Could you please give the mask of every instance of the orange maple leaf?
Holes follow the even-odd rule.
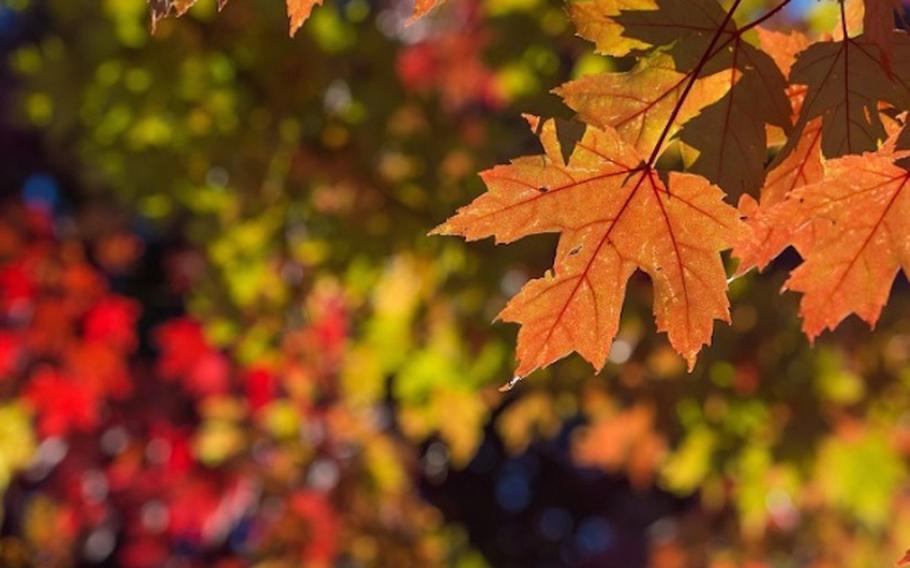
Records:
[[[706,77],[697,78],[685,99],[680,100],[692,75],[676,71],[671,57],[665,54],[656,54],[652,57],[644,58],[629,72],[605,73],[587,76],[566,83],[553,91],[587,123],[602,128],[613,127],[642,154],[646,155],[653,150],[667,125],[676,106],[680,107],[670,126],[667,138],[672,137],[684,123],[693,118],[707,106],[717,102],[736,80],[730,70],[721,71]]]
[[[177,17],[181,16],[189,10],[196,2],[196,0],[147,0],[150,8],[151,24],[152,34],[155,31],[158,21],[166,17],[174,16]]]
[[[811,183],[819,181],[823,178],[823,160],[820,147],[822,128],[820,119],[815,119],[803,130],[795,149],[780,163],[768,172],[759,203],[750,195],[742,195],[738,206],[752,230],[745,239],[735,245],[733,255],[741,261],[736,274],[743,274],[754,267],[761,271],[788,246],[794,245],[801,254],[808,254],[819,228],[815,222],[797,227],[779,223],[776,218],[775,208],[797,189]]]
[[[810,42],[806,35],[797,31],[786,33],[766,29],[759,26],[756,30],[759,39],[761,48],[771,57],[781,70],[783,76],[788,77],[796,60],[797,56],[809,46]]]
[[[423,17],[431,11],[444,0],[415,0],[414,9],[412,15],[409,19],[408,23],[410,24]]]
[[[569,3],[569,13],[581,36],[594,42],[599,53],[619,57],[630,55],[641,55],[657,47],[668,46],[678,63],[685,60],[693,64],[705,52],[705,47],[719,29],[722,37],[732,37],[735,33],[735,26],[716,0],[576,0]]]
[[[910,173],[893,162],[907,153],[894,154],[888,147],[876,152],[842,157],[826,162],[823,180],[794,190],[790,198],[775,207],[776,222],[795,231],[814,223],[816,228],[811,248],[801,251],[805,261],[792,272],[784,288],[803,293],[800,308],[805,333],[813,340],[826,328],[833,330],[842,320],[852,313],[874,326],[889,295],[894,279],[901,267],[910,272],[910,245],[906,237],[910,227],[910,194],[907,190]]]
[[[656,10],[657,6],[653,0],[580,0],[568,2],[568,12],[580,36],[594,42],[598,53],[620,57],[625,56],[633,51],[648,48],[649,44],[644,41],[632,38],[625,34],[625,26],[615,20],[623,10],[647,9]]]
[[[778,204],[788,198],[791,192],[800,187],[821,180],[823,176],[823,157],[821,151],[822,122],[820,118],[815,118],[799,133],[794,149],[781,153],[782,159],[771,163],[761,191],[759,203],[748,193],[740,198],[739,208],[752,230],[745,240],[736,244],[732,254],[741,261],[736,274],[742,274],[754,267],[761,270],[792,243],[803,253],[807,253],[813,239],[814,225],[801,228],[795,233],[790,227],[776,223],[772,211]],[[794,31],[788,34],[759,29],[758,33],[762,46],[774,60],[785,76],[789,75],[798,54],[808,47],[809,41],[805,35]],[[802,85],[791,85],[788,90],[794,117],[800,114],[806,90]]]
[[[804,257],[810,254],[815,243],[831,230],[830,224],[818,219],[798,225],[777,221],[779,204],[789,198],[794,190],[822,180],[824,175],[823,141],[826,136],[851,150],[854,145],[878,147],[879,140],[892,133],[893,119],[882,113],[877,97],[899,102],[909,94],[900,76],[890,75],[882,61],[874,58],[879,49],[864,36],[837,42],[823,42],[810,46],[807,37],[794,33],[789,35],[759,30],[762,46],[775,60],[786,75],[793,75],[796,83],[788,89],[795,115],[799,116],[798,128],[772,164],[761,192],[760,205],[749,195],[741,197],[739,207],[753,230],[746,241],[736,244],[733,255],[742,260],[737,272],[741,274],[754,267],[761,270],[790,244]],[[862,11],[851,13],[848,6],[841,13],[840,38],[856,25],[853,21],[862,16]],[[899,55],[904,61],[910,54],[907,42],[902,40]],[[836,155],[845,149],[839,146],[832,151]]]
[[[786,132],[792,127],[786,80],[770,57],[744,40],[743,35],[780,11],[782,5],[749,24],[738,26],[733,17],[739,5],[738,1],[725,11],[716,0],[580,0],[570,5],[570,12],[582,35],[594,41],[599,52],[614,56],[637,55],[642,57],[633,72],[585,78],[565,85],[557,92],[589,123],[621,127],[621,135],[634,128],[636,144],[647,145],[648,122],[668,122],[662,111],[664,107],[674,108],[674,98],[695,78],[691,91],[679,111],[670,118],[672,131],[686,147],[696,150],[689,171],[701,174],[731,193],[739,194],[757,190],[762,184],[767,145],[766,124],[774,125]],[[639,129],[637,123],[625,124],[633,119],[644,124]],[[660,154],[664,147],[653,149]]]
[[[460,235],[472,240],[493,236],[497,242],[510,242],[535,233],[559,232],[560,238],[552,272],[527,284],[499,314],[503,320],[523,324],[518,337],[516,375],[523,376],[576,350],[598,370],[605,364],[618,324],[626,283],[638,268],[647,273],[654,283],[654,308],[658,329],[668,333],[671,344],[693,367],[700,347],[710,343],[714,319],[729,321],[726,275],[720,256],[747,228],[739,219],[736,210],[723,202],[723,191],[699,176],[672,172],[667,185],[645,161],[644,157],[612,128],[588,127],[566,163],[554,120],[528,119],[539,132],[545,154],[521,158],[481,173],[489,190],[432,232],[436,234]]]
[[[317,6],[322,4],[322,0],[287,0],[287,11],[290,22],[289,35],[293,37],[309,17],[313,7]]]

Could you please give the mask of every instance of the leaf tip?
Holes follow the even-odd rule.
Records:
[[[519,375],[515,375],[507,382],[498,388],[498,392],[503,393],[509,392],[515,388],[519,382],[525,378]]]
[[[292,20],[289,25],[289,38],[295,38],[296,34],[300,29],[303,25],[304,21],[294,22],[296,21]]]
[[[457,236],[462,234],[453,227],[451,220],[447,220],[430,230],[427,234],[427,236]]]
[[[540,116],[528,113],[523,113],[522,116],[528,123],[531,129],[534,133],[538,133],[540,128],[540,123],[541,119]]]

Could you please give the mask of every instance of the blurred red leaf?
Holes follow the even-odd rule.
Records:
[[[39,432],[44,436],[50,436],[67,434],[75,430],[90,431],[97,425],[99,420],[97,402],[89,389],[51,367],[42,367],[33,373],[23,396],[37,411]]]
[[[141,309],[137,302],[120,296],[110,296],[103,299],[93,306],[86,315],[84,322],[84,334],[87,339],[106,343],[116,349],[128,352],[135,349],[137,342],[135,328]]]

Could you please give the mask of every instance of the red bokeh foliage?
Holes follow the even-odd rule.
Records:
[[[64,563],[82,541],[87,554],[116,554],[119,565],[134,568],[160,566],[179,548],[195,567],[217,558],[220,566],[244,566],[241,551],[262,542],[277,548],[277,556],[316,566],[329,566],[338,552],[341,524],[329,487],[309,488],[305,479],[276,479],[271,461],[288,459],[292,450],[278,443],[251,416],[266,412],[279,396],[314,427],[333,415],[302,398],[288,399],[273,363],[241,365],[207,338],[202,325],[191,317],[176,317],[154,325],[149,335],[157,353],[152,361],[138,351],[143,333],[139,327],[140,303],[112,291],[106,277],[78,240],[59,239],[51,211],[10,206],[0,223],[0,369],[7,398],[21,401],[33,414],[40,445],[28,476],[39,484],[26,513],[49,530],[29,531],[27,522],[22,535],[35,554],[51,564]],[[329,386],[349,331],[342,297],[328,294],[312,301],[312,321],[287,337],[280,364],[286,374]],[[207,426],[221,421],[251,431],[240,446],[215,459],[200,460],[199,441]],[[326,438],[321,446],[304,449],[310,460],[341,446]],[[211,408],[234,408],[226,414],[207,421]],[[268,501],[271,514],[256,513]]]
[[[505,101],[494,72],[483,60],[483,52],[490,39],[483,26],[483,20],[478,13],[479,7],[473,3],[463,3],[452,8],[456,14],[449,26],[412,45],[401,50],[397,55],[396,72],[405,89],[420,93],[433,93],[439,96],[444,107],[452,112],[473,105],[494,109],[504,107]]]

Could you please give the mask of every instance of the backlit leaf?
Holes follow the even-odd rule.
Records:
[[[756,266],[760,271],[791,243],[805,253],[811,245],[814,225],[800,228],[795,235],[791,226],[775,223],[769,211],[785,199],[797,188],[820,180],[823,175],[823,158],[821,152],[821,119],[814,119],[800,132],[796,146],[791,152],[782,154],[784,159],[772,163],[766,176],[759,203],[750,195],[742,195],[738,206],[753,230],[746,240],[734,246],[734,255],[741,260],[737,272],[741,274]],[[808,38],[800,33],[785,34],[759,29],[762,47],[766,49],[785,76],[789,75],[798,54],[810,44]],[[805,88],[799,85],[792,85],[787,89],[794,115],[799,116],[805,95]]]
[[[603,23],[590,29],[582,27],[580,32],[597,43],[598,50],[611,55],[652,54],[640,60],[637,68],[628,73],[585,78],[565,86],[559,92],[583,119],[597,125],[624,126],[627,121],[647,115],[633,140],[642,145],[662,137],[664,128],[670,136],[681,127],[680,140],[696,152],[690,170],[705,176],[728,192],[738,194],[757,190],[762,184],[767,143],[766,124],[788,131],[792,125],[786,80],[771,57],[745,41],[744,36],[755,24],[738,27],[735,21],[737,2],[727,12],[716,0],[659,0],[653,3],[578,2],[569,9],[577,19],[592,18]],[[691,91],[679,109],[675,110],[675,99],[682,97],[693,80]],[[611,42],[619,32],[626,41]],[[664,147],[645,150],[640,151],[660,153]],[[636,121],[626,128],[635,131]]]
[[[821,117],[823,121],[822,149],[826,157],[834,157],[866,151],[874,151],[887,135],[879,113],[879,102],[887,102],[899,108],[910,108],[910,38],[901,32],[893,32],[893,53],[890,66],[883,62],[881,48],[863,35],[841,41],[816,42],[801,53],[792,69],[791,82],[808,86],[796,131],[804,129],[812,119]]]
[[[287,0],[287,11],[290,22],[289,35],[294,36],[308,18],[314,6],[322,5],[322,0]]]
[[[907,238],[910,215],[910,194],[907,190],[910,172],[892,163],[895,156],[885,150],[858,156],[848,156],[827,162],[823,180],[798,189],[780,208],[781,223],[791,227],[801,227],[813,223],[821,225],[821,233],[808,251],[801,251],[806,259],[791,275],[785,287],[803,294],[800,311],[804,319],[803,329],[811,339],[817,336],[826,328],[832,329],[853,312],[871,325],[875,324],[888,297],[895,277],[901,268],[910,269],[910,245]]]
[[[613,127],[642,154],[647,155],[653,150],[683,93],[690,76],[676,71],[671,58],[663,53],[640,61],[634,69],[621,73],[606,73],[588,76],[569,82],[554,90],[585,122],[600,128]],[[680,126],[698,114],[702,109],[722,98],[736,78],[729,69],[696,80],[668,131],[670,136],[676,133]]]
[[[667,332],[672,345],[693,366],[700,347],[710,342],[714,319],[729,320],[725,271],[719,255],[745,229],[735,209],[724,203],[721,190],[698,176],[671,172],[667,185],[652,168],[643,165],[644,158],[614,130],[589,127],[567,164],[563,162],[553,121],[545,122],[540,137],[546,154],[521,158],[481,174],[489,190],[433,232],[439,234],[458,234],[471,240],[492,236],[499,242],[510,242],[530,234],[550,232],[561,233],[553,271],[527,284],[499,315],[503,320],[522,324],[517,346],[518,375],[525,375],[576,351],[600,370],[605,364],[618,323],[627,280],[639,268],[651,276],[655,291],[654,310],[659,330]]]

